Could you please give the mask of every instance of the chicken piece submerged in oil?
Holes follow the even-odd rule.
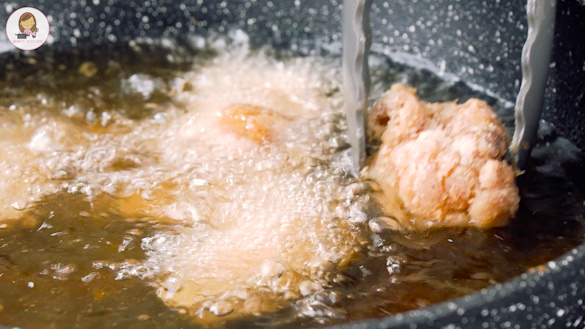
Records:
[[[328,95],[334,93],[335,85],[322,77],[326,71],[335,72],[333,65],[305,59],[292,59],[286,64],[260,54],[241,57],[226,53],[169,82],[169,90],[159,90],[173,97],[172,106],[153,106],[158,113],[153,117],[132,119],[114,111],[104,113],[101,119],[89,124],[86,119],[94,116],[70,110],[57,110],[49,113],[23,108],[22,112],[30,118],[26,124],[17,117],[8,134],[0,143],[8,151],[0,160],[6,197],[0,200],[0,223],[14,219],[2,227],[10,228],[30,208],[51,195],[67,192],[88,200],[109,199],[108,211],[131,222],[147,221],[164,227],[141,240],[141,247],[146,253],[146,260],[111,265],[123,276],[143,278],[170,307],[184,307],[190,314],[210,321],[277,310],[289,307],[301,296],[325,289],[335,271],[347,265],[366,240],[351,221],[350,207],[359,208],[358,199],[364,199],[365,184],[358,188],[333,162],[341,154],[338,141],[344,132],[338,126],[342,118],[339,109],[332,105]],[[134,76],[133,83],[150,83],[148,76]],[[194,88],[181,88],[186,82]]]
[[[350,263],[353,256],[367,240],[349,219],[349,207],[360,207],[355,203],[361,198],[365,199],[365,183],[360,190],[333,162],[340,151],[326,141],[330,138],[338,138],[343,132],[335,127],[342,117],[329,103],[325,92],[331,87],[322,85],[322,76],[307,71],[312,66],[302,60],[285,67],[259,56],[245,66],[227,55],[188,77],[198,92],[178,96],[185,97],[188,110],[162,126],[145,128],[146,135],[156,135],[148,143],[150,152],[157,155],[152,177],[144,177],[148,186],[148,194],[138,189],[114,201],[115,208],[126,217],[153,217],[181,223],[171,232],[162,232],[143,244],[150,258],[145,266],[159,268],[160,272],[153,283],[163,301],[173,307],[184,307],[193,315],[216,322],[218,314],[224,318],[279,310],[290,306],[292,302],[307,294],[324,289],[332,273]],[[230,72],[245,70],[236,76]]]

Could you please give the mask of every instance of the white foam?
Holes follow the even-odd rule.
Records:
[[[106,194],[113,196],[112,209],[130,219],[148,217],[177,224],[173,231],[161,231],[141,242],[149,257],[144,264],[121,264],[119,277],[136,276],[153,281],[162,299],[171,305],[187,307],[195,314],[237,314],[274,310],[305,293],[325,285],[325,273],[348,262],[360,245],[360,238],[351,223],[364,221],[366,217],[361,208],[367,201],[351,183],[340,166],[345,162],[337,150],[344,141],[338,63],[314,58],[300,58],[278,61],[263,53],[249,54],[246,36],[234,31],[235,48],[228,42],[210,41],[210,45],[219,46],[224,53],[175,79],[168,92],[157,78],[136,75],[127,80],[132,90],[147,97],[156,91],[172,94],[176,105],[187,110],[162,109],[150,118],[132,121],[115,112],[89,116],[80,111],[69,110],[49,117],[33,110],[26,114],[27,124],[17,123],[15,137],[4,142],[6,156],[0,164],[0,190],[13,192],[11,198],[3,198],[3,207],[12,209],[9,216],[18,216],[18,210],[25,209],[43,196],[61,190],[96,197]],[[268,144],[264,145],[231,132],[218,121],[218,111],[234,103],[246,103],[271,109],[282,122]],[[181,87],[188,82],[194,87],[187,90]]]

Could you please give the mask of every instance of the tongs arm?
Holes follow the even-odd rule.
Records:
[[[368,52],[371,42],[371,31],[369,19],[371,0],[344,0],[343,7],[343,79],[344,83],[343,90],[344,100],[348,129],[348,137],[350,145],[350,156],[352,160],[352,170],[354,175],[358,174],[365,164],[366,158],[366,123],[369,88]]]
[[[527,6],[528,28],[528,37],[522,51],[522,84],[516,101],[515,112],[515,132],[509,150],[513,164],[520,170],[525,170],[530,153],[536,139],[543,103],[549,66],[554,33],[556,0],[528,0]]]

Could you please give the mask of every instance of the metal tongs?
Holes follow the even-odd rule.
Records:
[[[537,134],[548,73],[554,31],[556,0],[528,0],[527,5],[528,29],[528,37],[522,51],[522,73],[523,77],[520,91],[517,97],[515,109],[515,132],[509,150],[509,154],[512,162],[519,170],[524,170]],[[344,105],[346,112],[352,164],[352,173],[357,176],[365,164],[366,156],[366,128],[367,104],[369,88],[368,54],[371,37],[369,18],[369,8],[372,0],[344,0],[343,7],[343,55]]]
[[[370,79],[368,65],[368,54],[371,41],[371,33],[369,15],[371,0],[344,0],[343,7],[343,85],[344,105],[347,117],[348,135],[350,146],[350,155],[352,162],[352,174],[357,176],[366,163],[366,122]]]
[[[509,152],[512,163],[517,169],[525,170],[531,151],[536,139],[543,103],[550,61],[554,33],[556,6],[556,0],[528,0],[527,5],[528,31],[528,37],[523,47],[521,63],[523,76],[520,90],[516,100],[515,109],[515,130]]]

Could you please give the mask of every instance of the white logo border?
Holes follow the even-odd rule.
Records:
[[[50,24],[46,16],[43,12],[36,8],[32,7],[22,7],[13,11],[10,15],[7,20],[5,29],[7,38],[13,46],[19,49],[24,51],[28,51],[37,49],[46,43],[50,33]],[[36,12],[30,14],[42,15],[47,24],[47,30],[46,35],[43,41],[43,42],[37,44],[39,45],[34,48],[31,48],[27,49],[19,47],[20,46],[12,41],[16,38],[14,37],[10,37],[9,32],[8,25],[13,15],[15,15],[17,12],[22,10],[23,9],[28,10],[32,9]]]

